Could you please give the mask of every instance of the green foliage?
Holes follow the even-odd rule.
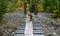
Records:
[[[2,15],[6,13],[7,12],[8,0],[0,0],[0,21],[2,19]]]
[[[29,9],[31,12],[35,12],[35,11],[34,5],[35,7],[34,3],[35,4],[33,0],[31,0],[30,4]]]
[[[9,3],[7,10],[8,8],[8,12],[12,12],[13,11],[17,8],[15,4],[13,3]]]
[[[35,11],[34,8],[34,4],[32,4],[29,9],[32,13],[33,12]]]
[[[42,3],[44,11],[46,12],[55,14],[56,17],[60,17],[60,6],[59,8],[60,4],[60,0],[43,0],[43,2]],[[41,1],[42,1],[42,0],[41,0]]]

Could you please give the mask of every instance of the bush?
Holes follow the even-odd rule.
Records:
[[[7,12],[8,0],[0,0],[0,21],[2,19],[2,15],[6,13]]]
[[[8,8],[8,12],[11,12],[15,10],[16,9],[16,5],[13,3],[9,3],[7,10]]]
[[[34,4],[32,4],[29,9],[32,13],[33,12],[35,11],[34,8]]]
[[[60,6],[60,0],[43,0],[42,4],[43,6],[44,11],[48,13],[52,13],[55,14],[56,17],[60,17],[60,9],[59,4]]]

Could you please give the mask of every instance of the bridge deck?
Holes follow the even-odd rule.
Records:
[[[32,35],[33,33],[33,36],[44,36],[44,34],[43,29],[40,24],[40,20],[37,18],[35,18],[32,25],[31,26],[30,24],[31,28],[25,29],[28,25],[27,26],[24,19],[23,21],[23,18],[20,20],[22,25],[21,24],[21,27],[19,23],[18,28],[15,32],[14,36],[25,36],[24,31],[25,33],[25,30],[32,29],[34,29],[31,31],[33,31]],[[27,31],[29,34],[30,32]],[[24,23],[23,24],[23,22],[24,22]]]

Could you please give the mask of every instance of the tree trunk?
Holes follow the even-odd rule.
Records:
[[[26,14],[26,10],[27,6],[26,2],[24,2],[24,14]]]
[[[28,1],[28,4],[30,4],[30,0],[26,0]]]
[[[35,14],[36,16],[38,11],[38,7],[37,2],[39,1],[35,0]]]

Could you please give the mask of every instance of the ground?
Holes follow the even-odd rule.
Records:
[[[51,14],[43,13],[37,13],[39,14],[35,17],[38,17],[40,21],[41,25],[44,29],[42,30],[44,31],[46,36],[49,34],[53,34],[51,35],[55,36],[53,35],[55,31],[57,34],[54,35],[56,36],[60,36],[59,34],[60,34],[59,30],[60,31],[59,27],[60,27],[60,26],[59,26],[60,24],[58,23],[55,21],[55,20],[49,17]],[[24,18],[25,15],[23,15],[22,11],[15,11],[11,13],[6,13],[6,14],[2,16],[4,16],[3,19],[5,22],[5,24],[16,24],[16,25],[20,24],[20,18],[23,17]],[[58,26],[57,24],[59,24]],[[24,20],[25,19],[23,19],[23,20]]]

